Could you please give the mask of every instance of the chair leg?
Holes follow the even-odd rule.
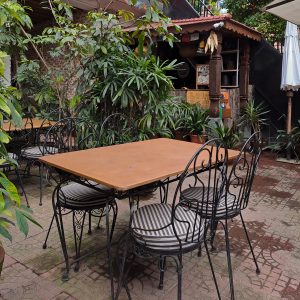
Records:
[[[182,264],[182,255],[180,255],[182,254],[178,255],[178,263],[177,267],[178,283],[178,288],[177,299],[180,300],[182,299],[182,267],[183,269]]]
[[[25,197],[26,202],[28,209],[30,206],[28,200],[27,195],[25,191],[21,177],[19,173],[19,171],[17,167],[15,167],[15,171],[17,179],[20,185],[22,192]]]
[[[73,226],[74,240],[75,244],[76,258],[75,256],[76,261],[75,265],[74,270],[76,273],[79,269],[79,262],[81,245],[83,230],[86,213],[86,211],[75,211],[75,209],[72,213],[73,219]]]
[[[50,232],[51,231],[55,216],[54,215],[53,213],[52,219],[49,226],[45,240],[43,245],[43,249],[46,249],[47,247],[47,242]]]
[[[211,226],[212,234],[210,243],[211,247],[211,251],[215,251],[217,249],[214,246],[214,241],[216,233],[216,232],[218,225],[218,221],[213,221],[212,228]]]
[[[96,229],[99,230],[100,229],[100,225],[102,217],[102,215],[100,215],[99,218]]]
[[[110,241],[111,243],[112,239],[114,231],[115,226],[118,213],[118,208],[117,203],[113,203],[115,204],[112,204],[113,213],[113,217],[111,230],[110,233]]]
[[[159,263],[160,273],[159,289],[162,290],[163,288],[164,276],[166,263],[166,259],[165,255],[163,258],[161,255]]]
[[[89,225],[88,234],[89,236],[92,232],[91,226],[92,218],[92,213],[90,210],[88,213],[89,221]]]
[[[39,164],[39,169],[40,185],[40,200],[39,204],[40,206],[42,205],[43,191],[43,164]]]
[[[109,267],[109,273],[111,284],[111,299],[114,300],[114,287],[113,268],[112,263],[111,244],[111,237],[109,219],[109,204],[107,200],[105,211],[106,211],[106,228],[107,246],[107,255]]]
[[[61,207],[56,205],[54,198],[54,194],[56,193],[56,190],[54,190],[53,197],[53,205],[54,215],[56,222],[60,239],[61,244],[65,261],[66,269],[62,276],[62,281],[68,281],[69,279],[69,273],[70,267],[69,260],[65,238],[63,222],[62,218]]]
[[[221,298],[217,282],[215,275],[214,269],[212,263],[210,255],[206,241],[204,241],[204,243],[205,247],[209,262],[211,270],[213,277],[214,283],[217,291],[218,297],[218,299],[222,299]]]
[[[243,226],[246,236],[250,249],[252,254],[253,260],[256,266],[256,273],[259,274],[260,274],[260,270],[258,266],[257,262],[253,249],[248,233],[246,227],[244,220],[242,216],[242,213],[240,213],[240,215],[242,222]]]
[[[235,300],[234,291],[233,276],[231,260],[230,249],[229,237],[228,232],[228,222],[226,218],[224,227],[225,235],[226,246],[227,258],[228,267],[229,277],[230,288],[231,296],[231,300]]]
[[[126,232],[125,235],[124,240],[124,244],[123,242],[122,244],[120,239],[118,248],[119,247],[122,245],[123,252],[121,262],[120,260],[119,275],[117,289],[115,295],[115,299],[112,292],[112,299],[117,300],[120,294],[120,293],[125,281],[125,275],[124,273],[127,256],[129,249],[130,237],[128,232]]]

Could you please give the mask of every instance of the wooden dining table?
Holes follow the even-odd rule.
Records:
[[[22,130],[38,129],[42,127],[44,128],[48,128],[52,126],[57,122],[54,121],[44,120],[36,118],[28,119],[30,118],[23,118],[22,121],[22,125],[20,126],[15,126],[11,121],[3,122],[2,127],[3,130],[9,132],[17,131]]]
[[[183,172],[187,164],[197,150],[200,146],[199,144],[164,138],[154,139],[104,147],[52,155],[42,157],[40,160],[45,164],[68,173],[109,187],[121,192],[127,191],[177,175]],[[228,160],[232,160],[238,156],[239,152],[234,150],[228,150]],[[199,159],[199,165],[208,158],[208,152],[201,162]]]

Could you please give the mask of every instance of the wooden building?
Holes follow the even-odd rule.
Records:
[[[260,33],[232,19],[231,15],[227,14],[218,16],[209,16],[189,19],[177,20],[173,20],[173,25],[169,27],[169,31],[175,33],[178,39],[172,49],[166,42],[158,41],[155,53],[162,59],[167,60],[177,59],[178,62],[182,62],[182,66],[173,74],[176,79],[174,79],[175,94],[181,96],[187,101],[193,103],[197,102],[205,108],[209,108],[212,117],[237,118],[241,109],[248,100],[249,88],[249,78],[251,54],[251,48],[255,43],[260,42],[262,38]],[[217,45],[212,54],[209,50],[206,54],[205,49],[208,39],[211,34],[217,39]],[[182,30],[177,34],[175,30],[174,25],[179,25]]]

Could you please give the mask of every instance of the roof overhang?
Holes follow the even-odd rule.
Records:
[[[300,25],[300,0],[275,0],[270,3],[263,8],[263,10],[273,14],[281,18],[297,25]]]
[[[128,4],[127,0],[100,0],[102,1],[96,0],[62,0],[67,3],[68,3],[74,7],[84,11],[90,11],[104,9],[110,12],[115,12],[121,10],[130,11],[134,13],[135,17],[138,17],[144,14],[145,10],[143,7],[132,6]],[[51,12],[48,6],[48,1],[32,0],[25,0],[25,5],[31,7],[31,11],[29,11],[30,16],[34,22],[39,23],[45,22],[53,17]]]
[[[137,17],[143,14],[145,10],[136,6],[129,5],[127,0],[100,0],[102,1],[96,0],[62,0],[65,2],[70,4],[74,7],[84,10],[88,11],[95,10],[104,9],[110,11],[116,11],[121,10],[130,11],[134,13]]]
[[[225,14],[227,15],[215,16],[201,17],[189,19],[176,20],[172,20],[172,23],[169,25],[168,30],[169,32],[176,33],[175,25],[182,27],[180,33],[191,33],[208,31],[212,30],[216,30],[214,25],[220,24],[220,30],[227,31],[242,37],[245,37],[249,39],[257,41],[261,41],[262,35],[257,31],[243,24],[232,19],[232,16],[229,14]],[[153,34],[155,35],[155,28],[160,25],[154,23],[149,26],[154,32]],[[137,29],[134,27],[129,27],[123,30],[127,31],[133,31]],[[221,26],[221,22],[223,23]]]

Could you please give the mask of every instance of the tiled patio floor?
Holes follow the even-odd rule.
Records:
[[[231,224],[230,234],[232,243],[232,250],[236,299],[250,300],[269,299],[300,299],[300,166],[279,163],[266,156],[261,161],[249,206],[244,214],[261,270],[261,275],[256,275],[253,261],[239,220],[234,220]],[[47,249],[42,249],[43,240],[52,216],[51,187],[47,188],[43,206],[38,206],[38,178],[24,179],[29,199],[36,218],[43,226],[43,230],[31,225],[29,237],[25,239],[20,233],[15,233],[13,243],[5,242],[6,254],[4,269],[0,281],[0,299],[109,299],[109,285],[105,252],[84,259],[78,272],[71,271],[69,282],[61,282],[62,269],[64,265],[57,230],[52,230]],[[157,290],[159,273],[157,263],[152,261],[137,261],[134,267],[135,278],[129,285],[133,299],[140,300],[171,300],[176,299],[177,278],[174,265],[170,259],[167,265],[164,290]],[[184,255],[183,284],[183,299],[217,299],[206,255],[199,258],[196,253]],[[216,242],[217,250],[212,256],[221,292],[222,299],[229,299],[229,289],[224,237],[220,230]],[[99,248],[105,244],[104,233],[103,229],[93,231],[92,235],[87,235],[85,230],[82,248],[83,253]],[[116,229],[115,240],[121,234],[128,223],[128,200],[119,201],[119,213]],[[66,234],[69,247],[72,253],[73,238],[72,227],[68,216],[66,216]],[[158,201],[158,195],[154,194],[152,199],[142,199],[144,203]],[[119,299],[127,299],[124,290]],[[96,218],[93,225],[96,226]]]

